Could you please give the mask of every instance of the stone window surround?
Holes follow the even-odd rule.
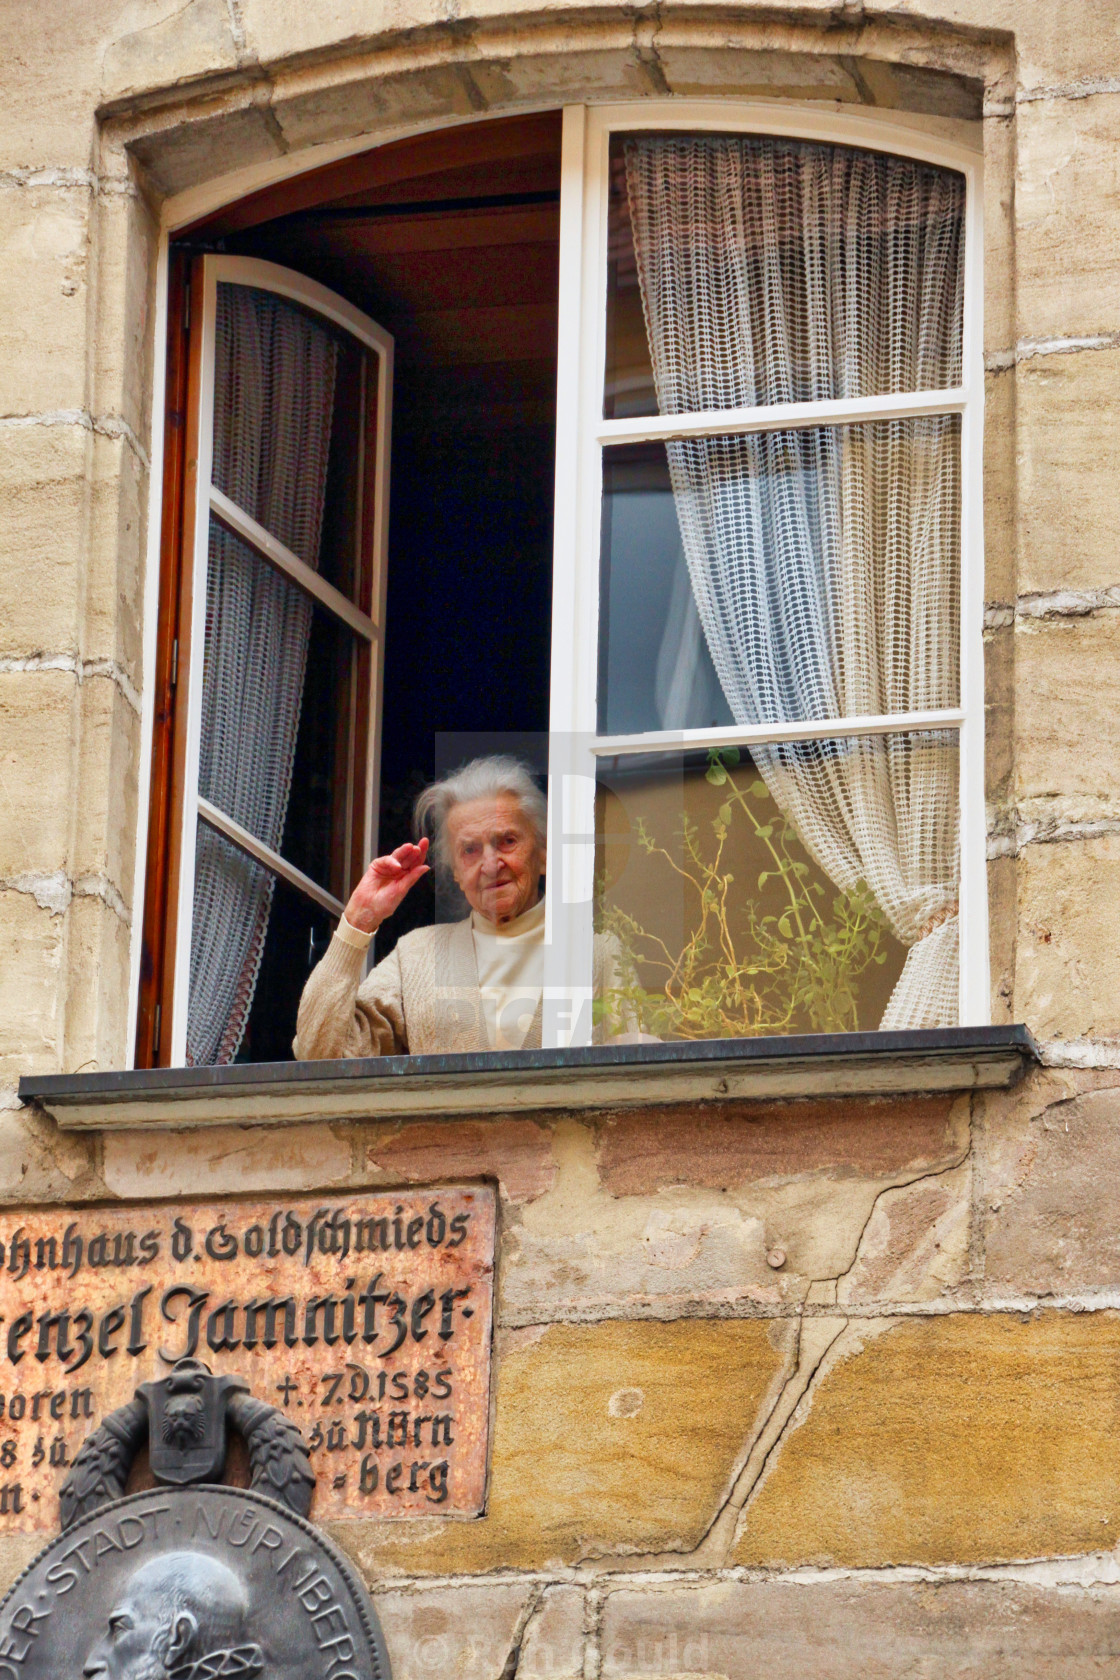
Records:
[[[138,270],[154,321],[121,392],[123,413],[28,417],[39,423],[75,423],[96,434],[123,439],[142,477],[159,469],[144,449],[155,345],[160,341],[159,238],[148,217],[184,222],[201,202],[241,194],[278,173],[278,159],[297,142],[306,166],[383,139],[485,114],[555,105],[557,99],[665,96],[687,64],[689,95],[735,92],[831,93],[839,104],[879,99],[897,119],[923,129],[983,121],[986,174],[986,360],[990,402],[1004,373],[1026,359],[1098,347],[1080,338],[1016,342],[1012,274],[1011,191],[1015,111],[1023,101],[1068,96],[1069,89],[1015,89],[1013,40],[995,33],[854,20],[768,26],[727,7],[700,20],[669,14],[655,22],[600,13],[584,18],[580,33],[556,20],[518,27],[501,18],[448,33],[442,26],[420,31],[408,42],[363,43],[301,59],[297,55],[197,79],[191,86],[108,88],[101,110],[99,165],[84,182],[97,199],[104,260],[135,287]],[[1012,796],[1007,727],[989,736],[987,775],[994,1019],[1009,1019],[1015,933],[1010,870],[1027,847],[1091,839],[1120,830],[1114,813],[1053,808],[1019,809]],[[1098,615],[1115,607],[1118,590],[1016,594],[1013,553],[990,517],[986,628],[988,700],[995,720],[1007,725],[1012,637],[1024,626]],[[135,935],[136,884],[125,859],[102,875],[27,883],[29,892],[101,898]],[[1112,1041],[1076,1040],[1047,1046],[1046,1061],[1112,1066],[1118,1054]],[[111,659],[76,662],[79,677],[112,681],[131,711],[143,704],[135,674]],[[1013,481],[1015,438],[1010,422],[988,428],[987,480]],[[120,298],[103,289],[97,302],[97,342],[121,334]],[[229,161],[252,154],[257,160],[230,173]],[[487,80],[498,63],[506,80],[500,87]],[[54,669],[49,651],[34,661],[36,668]],[[119,1017],[117,1058],[129,1034]],[[139,757],[143,766],[149,731],[145,725]]]
[[[193,219],[198,212],[198,191],[204,194],[209,209],[217,202],[229,202],[231,183],[219,181],[196,191],[175,196],[164,205],[162,218],[165,232],[169,233]],[[924,130],[942,141],[968,137],[968,150],[978,150],[974,124],[966,124],[959,119],[934,118],[925,123],[913,125],[916,141]],[[782,119],[787,117],[792,128],[805,127],[805,131],[816,130],[820,122],[821,114],[819,107],[806,109],[805,101],[783,101]],[[308,167],[309,160],[301,154],[288,159],[271,173],[274,180],[297,174]],[[986,948],[987,932],[982,914],[977,929],[977,936]],[[980,1014],[966,1015],[966,1019],[986,1019],[985,1000],[979,1000]],[[719,105],[727,114],[728,120],[733,120],[735,105],[720,101]],[[861,139],[867,134],[867,127],[854,123],[853,128],[860,131],[853,134],[853,139]],[[156,426],[163,406],[157,402],[153,407],[153,416]],[[906,129],[902,128],[899,134],[899,148],[905,145]],[[970,874],[962,886],[962,897],[974,877]],[[964,801],[966,810],[971,810],[976,801],[972,798]],[[844,123],[843,116],[837,126],[839,134],[843,135]],[[972,754],[970,748],[965,754],[965,763]],[[826,122],[826,130],[831,133],[832,123]],[[691,110],[698,109],[691,102],[687,102]],[[949,127],[954,131],[951,136],[945,132]],[[977,918],[970,916],[970,927]],[[966,839],[970,827],[966,823]],[[969,965],[965,963],[965,972],[969,972]],[[891,128],[897,128],[898,124],[892,123]],[[855,111],[854,116],[863,115]],[[973,960],[972,967],[978,966]],[[875,144],[873,136],[870,143]]]

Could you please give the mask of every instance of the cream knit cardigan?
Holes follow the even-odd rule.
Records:
[[[393,951],[362,980],[364,953],[336,936],[306,983],[299,1008],[293,1054],[301,1060],[412,1054],[489,1051],[491,1047],[487,1036],[470,919],[418,929],[403,936]],[[595,996],[614,983],[611,944],[603,936],[595,936]],[[522,1046],[527,1049],[541,1047],[542,1009],[539,1004]],[[595,1042],[602,1042],[602,1028],[595,1027]]]

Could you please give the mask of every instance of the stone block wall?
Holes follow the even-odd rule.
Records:
[[[0,13],[0,850],[0,1198],[6,1204],[494,1179],[503,1204],[490,1506],[479,1522],[341,1526],[339,1536],[375,1584],[400,1680],[447,1673],[503,1680],[852,1675],[1098,1676],[1119,1663],[1120,1262],[1114,1187],[1120,1156],[1120,813],[1114,737],[1120,571],[1113,535],[1120,455],[1120,12],[1113,0],[673,1],[653,6],[443,0],[89,0]],[[119,1067],[128,1060],[150,627],[149,516],[159,461],[151,402],[158,358],[159,230],[169,199],[229,176],[230,197],[260,184],[274,161],[428,124],[570,100],[668,95],[821,99],[982,126],[985,178],[987,780],[994,1019],[1027,1021],[1047,1063],[1015,1091],[971,1098],[714,1105],[706,1109],[71,1138],[14,1098],[19,1073]],[[28,1546],[3,1542],[9,1572]]]
[[[1010,1094],[791,1102],[489,1118],[67,1135],[30,1111],[12,1121],[0,1182],[3,1202],[152,1201],[232,1190],[252,1196],[480,1179],[498,1185],[500,1209],[489,1500],[483,1518],[338,1522],[332,1531],[372,1584],[399,1680],[451,1673],[493,1680],[665,1680],[669,1675],[734,1680],[745,1674],[1022,1677],[1108,1674],[1120,1656],[1120,1301],[1114,1185],[1120,1154],[1116,1074],[1038,1070]],[[37,1547],[31,1537],[0,1541],[0,1571],[10,1576]]]

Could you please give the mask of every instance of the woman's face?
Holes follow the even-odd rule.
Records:
[[[545,852],[515,795],[504,794],[461,803],[453,807],[447,818],[447,841],[455,879],[471,907],[491,921],[499,924],[516,918],[538,901],[546,860]]]

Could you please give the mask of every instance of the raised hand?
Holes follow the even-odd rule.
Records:
[[[405,843],[390,854],[372,860],[345,907],[346,920],[354,927],[368,933],[374,933],[382,922],[395,911],[412,887],[429,869],[426,860],[429,842],[425,836],[417,844]]]

